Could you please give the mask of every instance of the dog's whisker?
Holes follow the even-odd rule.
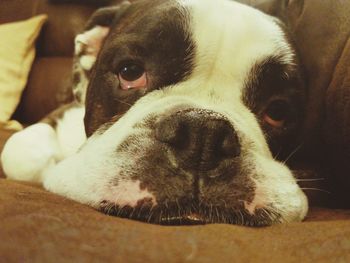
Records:
[[[136,210],[135,206],[132,210],[133,211],[129,214],[129,218],[133,218],[133,215]]]
[[[142,203],[142,204],[138,211],[137,218],[140,218],[141,216],[142,211],[145,205],[145,203]]]
[[[217,207],[215,207],[216,214],[217,220],[220,220],[220,214]]]
[[[244,225],[244,217],[242,211],[239,210],[238,213],[240,217],[241,221],[240,222],[241,225]]]
[[[278,159],[279,156],[282,150],[282,148],[280,148],[276,155],[272,158],[277,159]]]
[[[163,213],[163,209],[162,209],[159,214],[158,218],[158,222],[161,222],[162,220]]]
[[[270,211],[265,208],[262,209],[262,210],[265,215],[266,215],[267,219],[267,221],[271,222],[274,221],[274,214],[270,212]]]
[[[305,190],[318,191],[323,192],[329,194],[331,194],[331,192],[323,189],[315,188],[302,188],[300,189]]]
[[[113,99],[120,103],[128,106],[133,106],[133,105],[124,101],[120,100],[116,98]]]
[[[115,204],[111,203],[106,205],[108,206],[106,208],[108,209],[104,210],[108,213],[106,214],[110,214],[110,211],[113,209],[114,205]]]
[[[304,144],[304,142],[303,142],[297,146],[287,157],[282,163],[285,164],[301,149]]]
[[[179,217],[180,218],[181,218],[182,212],[182,207],[181,207],[178,199],[176,199],[177,212]]]
[[[122,209],[124,208],[119,208],[117,211],[117,216],[121,216],[122,212]]]
[[[148,216],[147,222],[150,223],[153,215],[154,214],[154,210],[151,209]]]
[[[296,179],[297,182],[310,182],[319,181],[323,181],[327,179],[324,178],[315,178],[311,179]]]

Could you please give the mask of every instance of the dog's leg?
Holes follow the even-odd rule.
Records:
[[[45,123],[37,123],[13,135],[7,142],[1,155],[1,160],[4,172],[9,179],[24,181],[36,182],[41,183],[42,181],[42,175],[45,170],[54,165],[61,159],[61,151],[55,130],[49,125]]]

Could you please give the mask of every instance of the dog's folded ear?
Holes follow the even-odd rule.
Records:
[[[85,26],[85,31],[89,30],[98,25],[99,26],[109,27],[112,23],[120,18],[120,17],[124,12],[131,4],[129,1],[123,1],[119,4],[114,6],[104,7],[96,10],[89,19]]]
[[[129,1],[124,1],[115,6],[101,8],[94,12],[86,24],[84,32],[76,36],[75,40],[75,44],[73,72],[73,93],[77,101],[84,104],[89,76],[91,70],[96,60],[103,43],[109,32],[110,26],[118,20],[131,4]]]
[[[85,28],[84,32],[76,36],[75,41],[75,55],[80,57],[80,64],[84,70],[90,70],[95,62],[96,58],[104,40],[108,34],[110,25],[115,21],[119,19],[122,14],[127,9],[130,4],[128,1],[123,1],[122,3],[116,6],[110,7],[106,7],[98,9],[91,17],[88,21]]]

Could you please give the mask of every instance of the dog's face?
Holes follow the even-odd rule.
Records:
[[[49,189],[100,209],[107,213],[157,223],[223,222],[251,225],[268,225],[276,223],[303,220],[307,210],[307,202],[292,173],[284,164],[274,159],[274,154],[283,149],[291,142],[300,121],[303,104],[303,84],[300,77],[296,54],[278,20],[250,7],[232,1],[184,0],[180,1],[145,1],[123,6],[109,24],[102,19],[100,25],[105,30],[108,24],[108,34],[100,33],[104,42],[91,72],[87,94],[85,124],[87,133],[91,137],[78,153],[64,161],[49,173],[45,185]],[[96,31],[101,27],[90,27]]]

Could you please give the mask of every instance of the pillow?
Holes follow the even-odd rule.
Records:
[[[39,34],[43,24],[47,19],[47,15],[40,15],[27,20],[0,25],[0,34],[1,38],[0,45],[0,123],[3,127],[5,123],[7,123],[18,105],[23,90],[26,85],[28,77],[35,55],[35,41]]]

